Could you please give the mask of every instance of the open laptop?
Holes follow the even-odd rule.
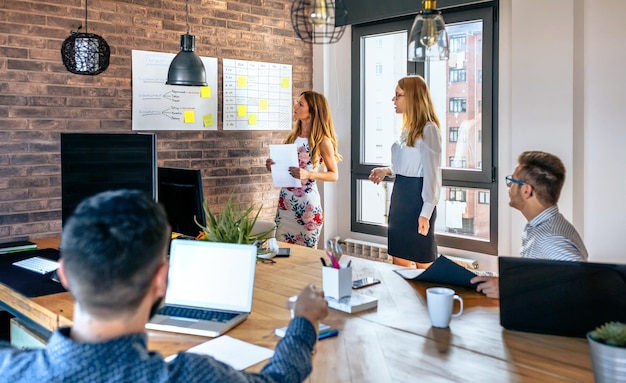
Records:
[[[257,248],[253,245],[236,244],[180,239],[172,239],[170,250],[168,284],[164,304],[157,313],[146,325],[147,329],[166,331],[212,337],[221,335],[246,319],[251,311],[252,305]]]
[[[565,336],[584,337],[587,332],[608,321],[617,321],[626,322],[626,265],[584,262],[574,262],[519,258],[515,257],[499,257],[500,319],[501,324],[505,329]]]

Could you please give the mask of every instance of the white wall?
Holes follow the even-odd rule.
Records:
[[[621,125],[626,78],[623,66],[626,61],[626,49],[622,48],[626,25],[622,19],[626,12],[626,0],[500,0],[498,173],[500,178],[513,171],[518,153],[527,150],[544,150],[558,155],[569,170],[559,205],[561,211],[578,229],[585,241],[592,261],[626,263],[626,236],[621,232],[626,226],[626,203],[621,193],[626,190],[625,162],[621,155],[626,148],[626,127]],[[387,238],[351,233],[350,228],[350,33],[348,29],[341,41],[335,44],[314,48],[314,89],[324,93],[329,99],[344,161],[339,164],[340,177],[337,183],[324,185],[326,217],[325,235],[355,238],[385,244]],[[508,207],[507,188],[502,181],[499,190],[499,255],[517,255],[525,219],[519,212]],[[447,254],[472,256],[481,262],[481,268],[495,269],[495,257],[449,249],[440,249]]]

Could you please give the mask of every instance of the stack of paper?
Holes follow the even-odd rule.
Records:
[[[377,307],[378,299],[375,297],[362,294],[358,293],[352,293],[351,296],[342,298],[339,300],[330,297],[326,297],[326,299],[330,308],[348,313],[355,313]]]

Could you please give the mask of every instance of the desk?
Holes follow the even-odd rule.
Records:
[[[340,330],[340,336],[319,341],[309,382],[500,382],[594,382],[587,340],[517,332],[502,329],[499,323],[498,301],[487,298],[472,289],[453,287],[464,300],[464,312],[461,317],[453,319],[449,330],[435,329],[430,326],[426,305],[425,290],[433,284],[406,281],[392,271],[397,266],[356,258],[352,258],[353,280],[367,275],[381,279],[382,283],[359,290],[363,294],[374,295],[379,299],[378,308],[351,315],[332,310],[324,322]],[[292,248],[290,258],[276,258],[276,264],[257,263],[253,310],[248,319],[227,334],[230,336],[273,349],[279,339],[272,334],[275,328],[287,325],[290,315],[284,304],[288,297],[297,293],[310,281],[321,287],[321,251],[295,246],[280,244]],[[64,293],[28,299],[0,284],[0,300],[15,313],[32,320],[51,332],[59,326],[71,325],[73,307],[70,293]],[[149,349],[159,351],[166,356],[204,342],[208,338],[149,331]],[[36,240],[41,248],[58,246],[58,239]],[[249,371],[259,371],[265,363],[250,367]]]

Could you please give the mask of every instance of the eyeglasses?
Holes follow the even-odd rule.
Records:
[[[511,187],[513,183],[520,185],[524,185],[528,183],[514,178],[510,175],[505,177],[507,187]]]
[[[394,98],[397,99],[401,97],[402,97],[406,96],[403,94],[395,93],[395,94]]]

